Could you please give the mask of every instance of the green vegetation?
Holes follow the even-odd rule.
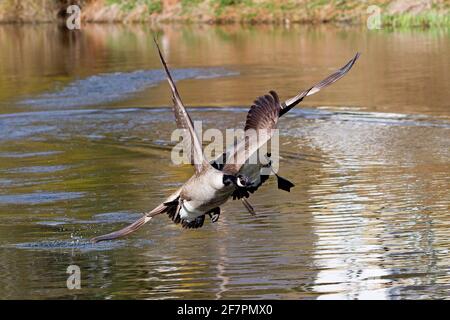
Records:
[[[420,27],[424,28],[435,27],[450,27],[450,14],[442,14],[438,12],[434,11],[431,11],[418,14],[412,14],[404,13],[406,14],[388,15],[382,15],[382,21],[383,25],[390,27],[399,28],[403,28]]]
[[[238,0],[213,0],[213,2],[218,4],[219,6],[223,7],[235,5],[241,4],[244,1]]]
[[[191,11],[189,10],[197,6],[204,1],[202,0],[180,0],[183,11]]]
[[[150,14],[155,13],[161,13],[163,10],[163,5],[161,0],[145,0],[143,1],[147,6],[148,10]]]
[[[210,0],[211,4],[215,7],[215,12],[216,16],[218,16],[222,15],[225,11],[226,8],[231,6],[235,6],[235,7],[243,3],[242,2],[241,0]]]
[[[162,0],[106,0],[107,5],[112,5],[114,4],[119,6],[123,11],[128,12],[140,6],[145,5],[149,14],[157,13],[161,13],[163,9],[163,5]]]
[[[446,1],[438,0],[433,0],[431,9],[426,6],[426,1],[423,2],[423,10],[418,13],[409,13],[408,2],[381,0],[374,0],[370,2],[353,0],[265,0],[261,1],[249,0],[180,0],[184,13],[188,13],[187,21],[197,21],[188,14],[198,15],[203,13],[200,8],[209,7],[212,15],[204,14],[210,21],[218,23],[225,22],[232,22],[255,23],[262,22],[283,23],[287,21],[295,23],[314,23],[339,22],[364,24],[368,16],[367,8],[371,5],[375,5],[380,8],[382,24],[386,27],[407,28],[416,27],[450,27],[450,5]],[[404,12],[390,13],[389,6],[394,3],[403,7]]]
[[[113,21],[118,22],[122,21],[133,22],[155,20],[219,23],[229,23],[233,22],[248,23],[340,23],[365,24],[369,15],[367,9],[371,6],[377,6],[380,10],[383,27],[402,28],[420,27],[425,28],[450,27],[450,2],[446,0],[416,0],[412,2],[408,0],[372,0],[368,1],[352,0],[170,0],[81,0],[83,19],[95,22]],[[24,22],[51,21],[56,19],[56,13],[68,4],[66,0],[41,0],[39,7],[34,0],[0,0],[0,22]],[[106,5],[105,9],[98,15],[99,9]]]

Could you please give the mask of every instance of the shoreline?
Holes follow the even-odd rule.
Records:
[[[392,28],[431,28],[436,27],[450,28],[450,4],[442,0],[374,0],[369,4],[362,1],[350,0],[334,0],[330,1],[316,0],[309,1],[301,0],[73,0],[69,3],[80,5],[81,11],[81,21],[89,23],[110,23],[121,24],[136,23],[169,24],[200,24],[223,25],[233,24],[254,25],[287,25],[291,24],[310,25],[333,25],[350,26],[367,25],[369,29]],[[19,5],[13,0],[4,0],[0,5],[0,24],[17,24],[64,23],[68,17],[66,1],[42,1],[43,6],[34,5],[29,0],[25,0]]]

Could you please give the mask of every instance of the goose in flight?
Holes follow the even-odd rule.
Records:
[[[263,164],[259,161],[255,164],[248,164],[249,157],[271,139],[279,118],[299,103],[307,96],[314,94],[343,77],[353,66],[360,54],[358,53],[343,67],[323,80],[292,98],[282,102],[275,91],[271,91],[267,94],[256,99],[248,112],[244,130],[244,138],[228,153],[222,155],[224,162],[213,161],[209,162],[205,159],[200,141],[195,130],[191,119],[182,101],[160,49],[156,39],[154,39],[172,94],[173,106],[177,127],[183,131],[184,150],[187,152],[195,171],[190,179],[163,202],[151,211],[146,213],[133,223],[117,231],[91,239],[92,242],[110,240],[125,236],[137,230],[157,215],[167,213],[174,223],[180,223],[185,228],[198,228],[202,226],[207,214],[213,222],[217,222],[220,214],[220,207],[231,198],[241,200],[246,208],[251,214],[256,214],[247,199],[252,192],[255,192],[270,176],[261,174],[261,168],[271,164]],[[278,188],[288,191],[295,185],[277,175],[278,183]]]

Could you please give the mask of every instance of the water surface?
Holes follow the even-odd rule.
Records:
[[[226,203],[218,224],[207,223],[199,230],[184,230],[162,215],[127,239],[93,245],[87,241],[90,237],[112,231],[136,219],[140,213],[152,208],[192,175],[192,168],[170,164],[170,135],[175,125],[169,105],[170,97],[152,41],[152,31],[144,26],[85,26],[81,32],[71,32],[49,25],[31,26],[0,26],[0,298],[132,299],[206,298],[297,299],[337,298],[354,299],[448,298],[450,290],[449,224],[450,188],[450,39],[447,31],[368,31],[356,28],[254,27],[168,26],[158,30],[163,49],[193,119],[202,119],[205,126],[223,129],[242,126],[252,99],[273,89],[286,99],[340,67],[358,51],[363,53],[355,68],[341,81],[307,100],[279,122],[282,161],[279,173],[297,184],[290,193],[279,191],[272,179],[250,199],[258,214],[251,217],[239,202]],[[81,290],[66,289],[67,266],[78,265],[81,269]]]

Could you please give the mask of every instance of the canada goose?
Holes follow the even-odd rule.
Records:
[[[223,154],[225,162],[221,164],[207,161],[203,154],[202,146],[194,129],[192,121],[184,106],[166,63],[163,57],[156,39],[154,39],[171,90],[177,127],[183,130],[186,135],[183,140],[191,162],[196,172],[185,184],[172,194],[161,204],[130,225],[120,230],[104,235],[93,238],[91,242],[96,242],[118,238],[134,232],[157,215],[165,213],[176,223],[181,223],[184,228],[198,228],[202,226],[207,214],[211,217],[212,223],[218,220],[220,213],[220,207],[231,197],[235,199],[241,199],[245,207],[252,215],[256,213],[248,201],[249,193],[254,193],[270,176],[260,174],[260,169],[268,164],[247,164],[248,158],[270,139],[277,124],[278,119],[306,97],[337,81],[347,73],[359,57],[359,52],[343,67],[312,87],[283,102],[280,101],[275,90],[256,99],[248,112],[245,127],[245,137],[233,150],[229,155]],[[288,191],[295,185],[277,175],[279,188]],[[240,157],[241,161],[229,161]]]

